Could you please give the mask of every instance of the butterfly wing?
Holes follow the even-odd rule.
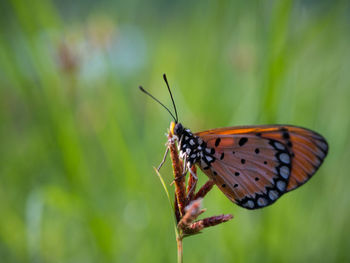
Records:
[[[328,151],[328,144],[322,136],[310,130],[294,126],[282,125],[270,125],[268,126],[253,126],[221,128],[202,132],[195,134],[205,141],[214,160],[208,168],[207,162],[198,163],[203,172],[213,179],[222,192],[232,201],[243,207],[250,209],[262,208],[273,203],[283,194],[300,186],[310,179],[322,163]]]

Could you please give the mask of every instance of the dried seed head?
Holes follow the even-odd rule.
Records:
[[[178,226],[180,229],[184,229],[188,228],[191,223],[202,213],[206,210],[201,210],[202,200],[201,198],[191,202],[185,209],[186,213],[185,214],[180,221],[178,225]]]
[[[213,180],[208,180],[199,190],[194,197],[194,199],[202,198],[211,190],[214,185],[215,184]]]
[[[215,216],[203,219],[204,220],[200,220],[191,224],[189,228],[195,233],[200,231],[204,228],[214,226],[228,221],[232,219],[233,217],[232,215],[228,214],[227,215],[223,215]]]

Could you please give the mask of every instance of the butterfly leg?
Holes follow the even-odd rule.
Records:
[[[197,179],[198,181],[198,179],[197,175],[193,172],[191,168],[192,166],[189,162],[188,165],[187,169],[188,169],[190,173],[196,181]]]
[[[180,160],[184,161],[183,162],[182,175],[175,178],[170,185],[173,185],[175,181],[179,181],[184,177],[185,177],[187,173],[187,169],[186,162],[187,164],[187,159],[186,154],[183,158],[183,160],[180,155]]]
[[[170,184],[170,186],[174,184],[176,180],[177,181],[180,181],[184,176],[185,178],[186,174],[187,173],[183,174],[180,176],[174,179]]]
[[[186,163],[188,162],[186,161],[187,159],[185,155],[183,161],[182,175],[174,179],[172,183],[171,182],[171,186],[175,181],[179,181],[180,180],[184,177],[186,176],[188,169]]]
[[[159,171],[161,167],[162,167],[166,160],[167,154],[168,156],[169,148],[170,147],[166,147],[166,150],[163,158],[160,164],[157,169],[157,171]]]
[[[189,169],[190,173],[190,178],[191,178],[192,177],[193,179],[192,180],[194,180],[194,184],[193,182],[192,185],[188,192],[187,197],[188,198],[192,195],[195,189],[198,179],[197,175],[196,174],[192,168],[195,166],[193,164]],[[189,179],[190,180],[192,179]]]

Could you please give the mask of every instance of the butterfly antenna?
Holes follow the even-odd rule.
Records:
[[[139,86],[139,88],[141,91],[149,96],[157,102],[162,106],[168,111],[175,121],[176,122],[177,122],[177,118],[175,118],[175,117],[167,107],[156,98],[148,92],[141,86]],[[177,114],[176,115],[177,117]]]
[[[163,78],[166,83],[168,90],[170,94],[173,105],[175,111],[176,119],[176,124],[178,121],[178,116],[176,106],[174,101],[173,96],[168,83],[167,79],[166,74],[163,74]]]

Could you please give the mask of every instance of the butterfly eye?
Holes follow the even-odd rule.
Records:
[[[175,126],[174,131],[174,135],[181,135],[183,132],[183,127],[181,123],[177,123]]]

